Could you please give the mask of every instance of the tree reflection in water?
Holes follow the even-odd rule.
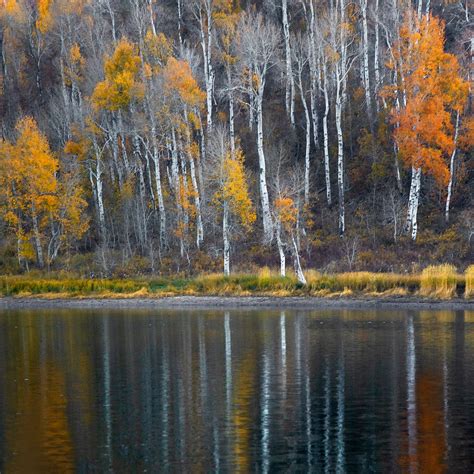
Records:
[[[27,311],[2,313],[0,320],[0,472],[137,471],[218,470],[271,472],[292,469],[307,471],[394,471],[417,472],[472,471],[474,466],[474,317],[473,313],[317,311],[164,311],[116,311]]]

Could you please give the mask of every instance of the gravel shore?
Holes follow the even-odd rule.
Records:
[[[99,309],[135,309],[139,308],[188,309],[214,309],[218,308],[237,309],[301,309],[305,310],[320,309],[380,309],[449,310],[469,310],[474,311],[474,300],[455,299],[451,300],[432,300],[413,297],[387,298],[327,298],[305,297],[253,297],[187,296],[178,296],[174,297],[154,298],[60,298],[56,299],[44,298],[14,298],[8,297],[0,298],[0,309],[70,308]]]

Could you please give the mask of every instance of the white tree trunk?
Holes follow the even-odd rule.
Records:
[[[193,155],[191,151],[188,151],[188,156],[190,167],[190,171],[191,179],[194,191],[194,198],[196,210],[196,242],[197,248],[199,248],[204,238],[203,223],[202,218],[201,199],[200,192],[196,176],[195,161]],[[185,109],[186,135],[186,141],[187,149],[190,150],[191,148],[191,141],[190,128],[187,111]]]
[[[294,257],[294,266],[296,275],[298,280],[301,284],[306,285],[307,283],[306,279],[302,270],[301,265],[297,243],[293,235],[292,236],[293,251]]]
[[[230,141],[231,153],[232,157],[234,157],[236,148],[235,141],[235,126],[234,103],[234,97],[232,92],[231,91],[229,98],[229,125]]]
[[[366,99],[366,103],[369,120],[372,120],[372,110],[371,97],[370,82],[369,59],[369,50],[368,35],[367,12],[367,0],[360,0],[360,2],[362,13],[362,27],[363,39],[362,43],[363,51],[363,72],[365,95]]]
[[[286,76],[286,109],[289,116],[291,125],[295,125],[294,107],[295,101],[295,90],[293,73],[292,68],[292,59],[290,37],[290,33],[288,15],[288,0],[282,0],[282,19],[284,36],[285,48]]]
[[[199,249],[204,239],[201,203],[200,194],[196,177],[195,168],[195,164],[194,159],[190,153],[190,170],[191,178],[194,190],[194,197],[196,209],[196,244]]]
[[[330,109],[330,105],[329,101],[327,69],[324,64],[323,90],[325,103],[325,108],[323,118],[323,131],[324,153],[324,166],[325,172],[326,194],[327,198],[328,206],[332,206],[332,194],[331,190],[330,169],[329,141],[328,128],[328,117]]]
[[[304,184],[304,198],[305,204],[309,204],[310,184],[310,158],[311,136],[311,121],[310,112],[307,104],[306,99],[304,92],[301,70],[301,67],[299,67],[298,72],[298,87],[305,115],[305,161]]]
[[[207,118],[207,128],[209,131],[212,127],[213,121],[212,115],[213,109],[212,103],[213,99],[214,83],[215,74],[213,69],[212,60],[212,0],[208,0],[204,1],[206,13],[206,24],[204,24],[204,19],[201,11],[200,14],[201,44],[203,53],[204,73],[205,78],[206,94]]]
[[[258,94],[255,98],[257,107],[257,145],[259,161],[259,179],[260,195],[262,210],[263,227],[264,231],[264,241],[269,242],[272,240],[273,234],[273,229],[270,208],[268,191],[266,177],[266,166],[264,150],[263,121],[263,90],[264,84],[263,81],[259,88]]]
[[[311,96],[310,100],[313,131],[313,139],[316,150],[319,148],[318,125],[317,98],[317,88],[318,90],[317,81],[317,57],[315,49],[316,45],[316,17],[314,9],[313,1],[309,1],[310,13],[309,23],[310,45],[310,78],[311,90],[310,92]]]
[[[152,142],[153,150],[152,157],[155,169],[155,182],[157,193],[159,214],[160,220],[160,247],[163,248],[166,243],[166,214],[161,180],[161,176],[159,155],[158,146],[156,138],[156,131],[153,126],[151,131],[152,135]]]
[[[407,219],[405,227],[405,232],[409,234],[411,230],[411,236],[412,240],[416,240],[418,227],[417,218],[418,209],[421,185],[421,168],[412,167],[412,174],[411,183],[408,206]]]
[[[454,140],[454,147],[451,155],[450,166],[450,177],[448,186],[445,213],[445,218],[446,222],[449,222],[450,210],[450,204],[451,202],[455,170],[455,159],[457,151],[457,144],[459,128],[460,116],[459,112],[457,112],[456,119],[455,131]]]
[[[374,56],[374,67],[375,83],[374,88],[376,109],[378,113],[379,109],[379,100],[377,100],[379,90],[381,85],[380,68],[379,53],[380,55],[380,40],[379,17],[378,19],[379,11],[379,0],[375,0],[375,33]]]
[[[342,100],[341,85],[340,72],[338,64],[336,67],[336,108],[335,112],[338,147],[338,186],[339,208],[339,235],[343,236],[345,232],[345,208],[344,195],[345,191],[344,176],[344,157],[343,142],[342,119],[342,109],[343,105]]]
[[[229,277],[230,273],[230,250],[229,227],[229,209],[228,202],[224,200],[223,221],[223,249],[224,271],[224,275]]]
[[[285,255],[284,246],[281,237],[281,225],[280,221],[277,221],[276,226],[276,236],[277,244],[279,252],[280,260],[280,276],[285,277],[286,275],[286,259]]]
[[[107,239],[105,217],[103,195],[102,165],[102,161],[97,143],[94,136],[93,142],[95,157],[95,171],[91,171],[95,182],[94,182],[96,193],[98,211],[99,225],[101,244],[103,247],[106,245]]]
[[[32,211],[33,233],[36,252],[37,258],[38,267],[43,268],[44,266],[44,258],[39,229],[38,220],[35,208],[33,203],[32,207]]]
[[[177,0],[178,21],[178,27],[177,25],[178,32],[178,36],[180,49],[183,45],[182,32],[181,22],[182,24],[182,0]]]

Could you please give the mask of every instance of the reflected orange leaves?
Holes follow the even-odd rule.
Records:
[[[416,449],[410,455],[408,447],[410,442],[408,432],[404,431],[405,437],[402,441],[402,455],[399,460],[400,467],[406,472],[410,471],[434,474],[446,472],[446,445],[444,421],[443,386],[443,381],[435,373],[419,374],[416,384],[416,435]]]
[[[6,441],[8,452],[14,453],[10,460],[17,472],[36,472],[43,467],[53,468],[57,472],[74,472],[74,451],[68,424],[67,413],[67,400],[65,390],[65,382],[63,372],[51,362],[44,364],[44,373],[34,375],[31,379],[18,381],[16,397],[16,416],[15,429],[9,432]],[[8,463],[5,472],[11,472]]]

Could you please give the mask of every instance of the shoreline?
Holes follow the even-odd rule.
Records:
[[[438,310],[464,310],[474,311],[474,300],[453,299],[449,300],[440,300],[417,297],[381,298],[373,297],[348,297],[330,298],[305,296],[297,297],[286,296],[282,297],[268,296],[168,296],[170,297],[145,298],[141,297],[131,298],[100,298],[88,297],[82,298],[60,297],[56,298],[26,297],[6,297],[0,298],[0,310],[29,309],[181,309],[288,309],[302,310],[323,309],[387,309]]]

